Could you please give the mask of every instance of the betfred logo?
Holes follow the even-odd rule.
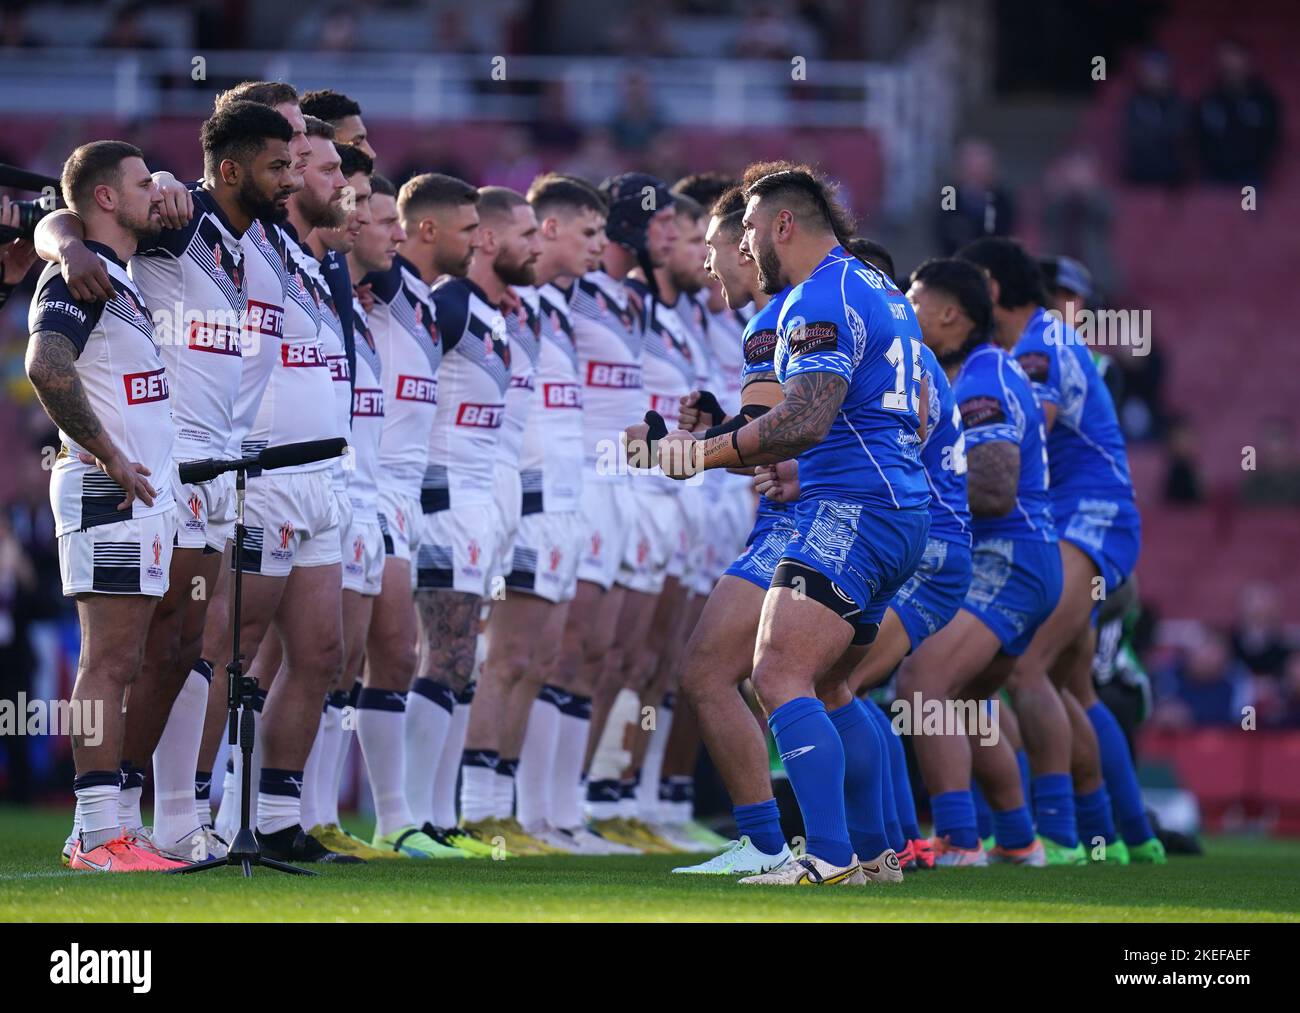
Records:
[[[432,404],[436,402],[436,380],[431,378],[399,375],[397,379],[396,394],[397,399],[423,402]]]
[[[510,388],[532,390],[534,389],[534,377],[531,375],[524,376],[516,375],[512,375],[509,384]]]
[[[127,374],[123,377],[127,402],[133,405],[167,400],[169,396],[169,385],[165,370],[161,368],[150,372]]]
[[[282,366],[296,368],[325,367],[327,364],[319,342],[311,343],[287,344],[281,344],[282,358]]]
[[[592,361],[588,363],[586,382],[587,386],[610,388],[633,389],[642,387],[641,367],[637,365],[627,365]]]
[[[240,334],[238,330],[220,323],[210,323],[199,319],[191,320],[187,343],[191,350],[238,356],[242,355]]]
[[[244,328],[246,332],[255,333],[281,339],[283,331],[283,311],[281,307],[249,299],[247,305]]]
[[[676,421],[680,412],[680,400],[679,396],[652,394],[650,401],[650,408],[661,415],[668,422]]]
[[[333,382],[350,382],[350,378],[348,366],[348,361],[346,355],[326,356],[326,362],[330,371]]]
[[[384,417],[384,393],[381,389],[361,388],[356,388],[354,392],[352,413],[354,417]]]
[[[563,383],[546,383],[543,387],[545,408],[582,408],[582,389],[580,385]]]
[[[457,413],[456,425],[461,426],[494,429],[500,427],[504,416],[504,405],[496,404],[485,404],[461,403]]]

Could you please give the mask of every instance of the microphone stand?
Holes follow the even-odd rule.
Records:
[[[264,857],[251,826],[251,776],[255,727],[253,701],[258,682],[253,677],[244,675],[240,643],[242,592],[242,558],[245,538],[244,513],[246,462],[241,462],[235,470],[236,512],[231,622],[232,632],[232,656],[226,667],[229,679],[228,706],[228,741],[232,749],[238,744],[242,755],[241,826],[224,858],[211,858],[173,871],[178,874],[189,874],[227,866],[240,866],[244,877],[251,877],[254,865],[290,874],[313,876],[317,873],[278,860]]]

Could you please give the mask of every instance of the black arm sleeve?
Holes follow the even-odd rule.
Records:
[[[761,405],[744,405],[737,414],[727,421],[706,430],[703,438],[708,438],[731,433],[742,428],[751,421],[765,414],[771,409],[767,406]]]

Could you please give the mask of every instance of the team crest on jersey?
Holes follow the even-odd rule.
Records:
[[[202,517],[202,502],[197,493],[192,493],[189,498],[187,504],[190,516],[186,518],[185,523],[187,530],[196,531],[203,531],[205,528]]]
[[[286,521],[281,524],[279,531],[278,546],[272,549],[271,554],[275,559],[289,559],[293,557],[291,547],[295,529],[290,521]]]
[[[160,536],[155,535],[151,546],[153,558],[152,563],[146,569],[147,574],[151,579],[158,580],[163,579],[164,573],[161,563],[161,558],[163,546]]]
[[[595,300],[599,313],[603,315],[608,312],[608,305],[604,295],[601,292],[597,291],[595,295]]]
[[[549,556],[549,567],[552,572],[557,570],[562,560],[562,551],[557,547],[552,547]]]
[[[241,286],[239,267],[228,254],[223,243],[218,239],[214,244],[212,251],[214,262],[218,269],[224,271],[237,288]]]

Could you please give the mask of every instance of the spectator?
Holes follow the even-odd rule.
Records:
[[[129,3],[116,12],[112,17],[108,31],[98,42],[98,48],[133,50],[160,48],[160,43],[144,31],[140,24],[140,18],[144,5],[139,3]]]
[[[614,52],[627,57],[670,57],[675,55],[674,47],[665,29],[669,18],[665,16],[667,12],[659,4],[642,1],[634,7],[622,20],[615,23],[609,34],[609,42]]]
[[[1013,232],[1015,225],[1015,205],[1011,193],[999,181],[999,171],[996,152],[985,140],[968,139],[958,148],[954,200],[949,208],[943,201],[936,220],[937,242],[944,256],[950,256],[971,241],[985,235],[1007,236]]]
[[[356,13],[344,6],[334,6],[327,10],[318,30],[316,45],[317,51],[343,53],[353,52],[359,48],[360,25]]]
[[[1179,505],[1197,504],[1204,500],[1198,462],[1198,445],[1194,431],[1187,419],[1180,417],[1171,422],[1166,436],[1167,466],[1164,488],[1164,499],[1167,503]]]
[[[792,30],[794,26],[788,18],[771,4],[764,4],[753,7],[746,15],[738,30],[733,50],[733,56],[743,59],[765,59],[787,61],[795,54],[792,41]]]
[[[1091,152],[1082,150],[1069,153],[1054,168],[1045,183],[1048,199],[1043,211],[1044,241],[1053,250],[1089,265],[1092,275],[1093,294],[1098,304],[1105,305],[1109,296],[1118,291],[1117,272],[1111,251],[1110,233],[1113,210],[1110,198],[1102,183],[1096,158]]]
[[[1173,186],[1183,183],[1187,176],[1187,147],[1190,130],[1190,111],[1188,103],[1173,89],[1168,56],[1159,50],[1148,50],[1139,62],[1137,87],[1127,102],[1124,113],[1124,176],[1129,182]]]
[[[1249,54],[1241,43],[1229,39],[1220,45],[1217,55],[1218,75],[1214,87],[1200,100],[1198,122],[1201,158],[1206,176],[1212,181],[1233,184],[1258,184],[1266,177],[1277,150],[1280,130],[1280,107],[1275,93],[1265,81],[1253,72]]]
[[[1261,707],[1263,714],[1263,722],[1273,726],[1300,728],[1300,651],[1290,655],[1280,681],[1267,709]]]
[[[529,125],[532,143],[539,149],[568,153],[579,147],[583,134],[581,128],[574,122],[569,113],[567,90],[564,81],[556,80],[547,83],[538,101],[538,112]]]
[[[404,164],[391,180],[399,186],[414,176],[425,173],[439,173],[470,181],[469,170],[456,154],[446,131],[428,130],[416,132],[416,143],[410,151]]]
[[[1255,469],[1248,473],[1241,490],[1242,500],[1248,504],[1262,506],[1289,506],[1300,505],[1300,456],[1296,449],[1293,424],[1289,418],[1276,416],[1264,421],[1263,437],[1258,448]]]
[[[1217,631],[1205,630],[1199,641],[1183,651],[1157,678],[1157,702],[1153,720],[1167,727],[1184,728],[1192,726],[1238,724],[1243,717],[1243,707],[1253,702],[1249,672],[1232,655],[1227,639]]]
[[[560,165],[560,171],[597,183],[620,171],[622,167],[622,160],[615,147],[611,133],[602,127],[589,132],[576,152]]]
[[[541,163],[529,145],[528,136],[524,129],[517,127],[508,127],[501,130],[495,155],[484,167],[481,174],[482,185],[506,187],[521,192],[526,192],[531,182],[541,171]]]
[[[615,144],[620,151],[631,153],[643,152],[663,129],[663,121],[655,104],[646,74],[638,70],[632,70],[624,77],[620,104],[609,126]]]
[[[1231,642],[1234,655],[1255,675],[1281,679],[1293,647],[1284,630],[1281,600],[1276,588],[1267,583],[1257,582],[1244,586],[1239,597],[1237,619],[1231,633]]]

